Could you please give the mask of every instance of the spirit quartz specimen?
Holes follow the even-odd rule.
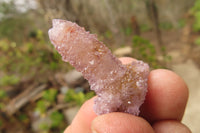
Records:
[[[61,54],[63,61],[68,62],[83,74],[84,78],[87,79],[90,85],[91,89],[95,91],[98,96],[94,102],[94,110],[98,116],[99,115],[104,114],[112,112],[124,112],[129,113],[135,115],[139,115],[139,108],[144,101],[147,90],[147,80],[149,72],[149,65],[141,61],[135,61],[130,64],[124,65],[120,62],[102,42],[98,41],[97,36],[89,33],[85,29],[81,27],[76,24],[66,20],[54,19],[53,22],[53,27],[49,31],[49,36],[52,43],[55,47],[57,51]]]

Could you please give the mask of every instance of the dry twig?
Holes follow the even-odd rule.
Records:
[[[5,112],[9,115],[13,115],[15,113],[22,107],[27,103],[39,93],[47,87],[47,84],[42,84],[44,85],[41,85],[37,87],[34,85],[30,87],[20,94],[11,100],[7,106],[6,105]]]

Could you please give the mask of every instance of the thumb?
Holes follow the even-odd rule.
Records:
[[[110,113],[108,114],[102,115],[97,117],[93,120],[91,130],[92,128],[92,133],[152,133],[154,132],[153,129],[147,121],[140,117],[134,116],[129,114],[121,113]]]

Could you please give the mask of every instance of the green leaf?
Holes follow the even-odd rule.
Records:
[[[178,22],[178,28],[183,28],[186,24],[186,20],[184,19],[180,19]]]
[[[20,114],[18,117],[18,118],[20,121],[24,121],[28,119],[27,115],[25,114]]]
[[[17,76],[13,75],[6,75],[2,77],[0,81],[0,87],[2,85],[3,86],[10,85],[14,85],[18,84],[20,80]]]
[[[143,32],[145,32],[151,30],[151,27],[149,25],[145,24],[141,24],[140,26],[140,30]]]
[[[0,122],[0,129],[3,124],[3,121],[1,119]]]
[[[165,30],[169,30],[173,28],[173,25],[169,22],[162,22],[161,24],[160,22],[160,26],[159,24],[160,28],[161,28]]]
[[[93,97],[94,95],[95,97],[95,93],[92,91],[89,92],[85,94],[85,99],[87,100]]]
[[[52,89],[45,90],[43,93],[43,98],[48,101],[52,103],[55,102],[58,91],[56,89],[50,88]]]
[[[86,98],[85,100],[85,96],[82,92],[78,92],[80,93],[77,93],[76,98],[77,99],[75,99],[77,104],[80,105],[81,105],[85,102]]]
[[[65,95],[65,99],[64,97],[65,102],[74,102],[78,105],[81,105],[87,100],[95,95],[94,92],[89,92],[85,94],[82,92],[76,93],[73,89],[69,89],[67,93]]]
[[[130,36],[132,33],[133,32],[131,27],[127,27],[126,29],[125,27],[125,35]]]
[[[65,95],[65,99],[64,97],[65,102],[68,102],[75,101],[76,98],[76,94],[74,90],[73,89],[69,89]]]
[[[50,130],[50,126],[46,123],[43,123],[39,125],[39,129],[44,130],[42,131],[46,131]]]
[[[57,127],[62,123],[64,119],[64,115],[61,113],[57,111],[53,112],[50,116],[51,121],[52,119],[52,125],[50,126],[54,127]]]
[[[50,62],[50,67],[52,70],[56,70],[58,67],[58,63],[56,62]]]
[[[47,108],[50,104],[50,103],[44,100],[39,100],[36,104],[36,109],[35,110],[40,112],[42,114],[46,112]]]
[[[3,110],[5,108],[5,104],[1,102],[0,103],[0,110]]]
[[[7,95],[5,91],[4,90],[0,90],[0,99],[4,99]]]
[[[111,31],[106,31],[105,33],[105,37],[109,39],[113,37],[111,36],[113,36]]]
[[[196,39],[195,42],[196,45],[200,46],[200,37]]]

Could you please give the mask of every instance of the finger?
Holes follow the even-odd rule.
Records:
[[[177,121],[171,120],[164,120],[166,121],[161,121],[154,124],[153,126],[155,133],[191,133],[190,129],[181,123]]]
[[[138,61],[136,59],[129,57],[122,57],[118,59],[123,63],[121,64],[129,64],[133,62],[134,61]]]
[[[77,114],[72,122],[72,124],[66,129],[64,133],[90,133],[91,131],[91,123],[96,116],[96,115],[93,110],[93,106],[94,102],[93,103],[94,98],[93,98],[89,100],[84,103]]]
[[[65,129],[64,133],[72,133],[71,129],[71,125],[70,125]]]
[[[85,132],[89,132],[87,133],[91,132],[91,124],[92,120],[96,117],[96,115],[93,110],[93,103],[94,105],[93,99],[95,98],[93,98],[84,103],[74,119],[71,125],[66,129],[64,133],[74,133]],[[125,64],[130,63],[135,60],[135,59],[127,57],[125,57],[120,59],[124,65]]]
[[[149,123],[140,117],[135,116],[133,115],[122,113],[109,113],[111,114],[107,114],[96,117],[92,123],[92,127],[93,133],[153,133],[153,130]]]
[[[188,90],[187,86],[183,80],[177,75],[173,72],[168,70],[160,69],[156,70],[151,71],[149,76],[148,83],[148,91],[145,102],[144,103],[141,108],[141,115],[145,118],[151,122],[153,121],[166,119],[170,119],[181,120],[184,113],[184,112],[188,97]]]

